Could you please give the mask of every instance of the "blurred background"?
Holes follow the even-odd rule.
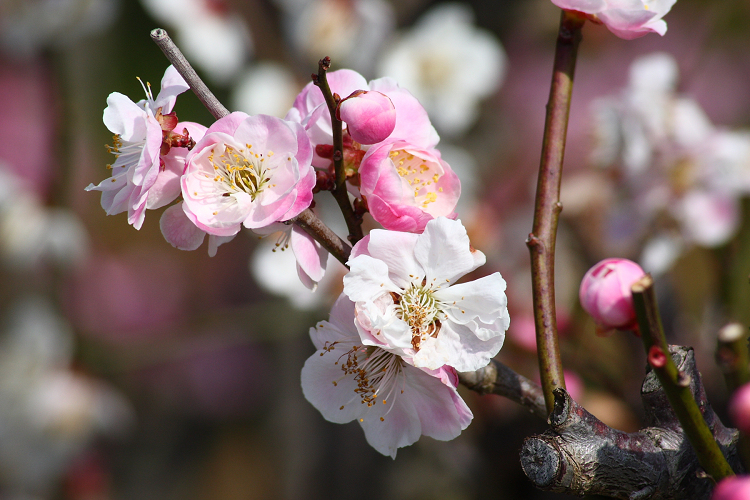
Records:
[[[313,295],[298,282],[290,252],[272,252],[273,243],[244,233],[209,258],[205,246],[193,252],[177,251],[162,239],[158,223],[161,211],[149,212],[140,232],[127,225],[125,214],[106,217],[97,195],[83,190],[109,176],[111,135],[101,121],[108,94],[117,91],[136,101],[145,97],[136,76],[157,86],[168,63],[148,35],[153,28],[165,27],[218,98],[231,110],[284,116],[321,57],[331,56],[334,69],[349,67],[369,78],[391,75],[422,101],[442,139],[438,147],[462,180],[463,194],[458,210],[475,246],[487,254],[488,262],[475,276],[500,271],[508,283],[511,326],[499,359],[529,378],[537,378],[527,246],[559,11],[549,0],[474,0],[458,4],[417,0],[0,0],[0,499],[338,499],[392,499],[557,498],[532,488],[520,469],[518,453],[524,437],[544,431],[546,425],[510,401],[461,390],[476,418],[458,439],[444,444],[425,437],[392,460],[369,448],[358,425],[329,424],[302,396],[298,373],[313,349],[308,328],[326,315],[341,288],[342,266],[331,259],[327,276]],[[639,339],[626,333],[600,338],[576,300],[580,277],[599,259],[618,256],[636,260],[655,276],[669,342],[693,346],[711,402],[726,422],[727,390],[714,360],[717,331],[731,320],[750,325],[750,5],[745,1],[679,0],[667,17],[668,33],[625,42],[592,22],[584,27],[574,90],[563,181],[563,217],[558,236],[557,299],[568,388],[587,409],[613,427],[632,432],[641,426],[640,388],[646,362]],[[189,91],[177,100],[178,118],[210,125],[211,117]],[[340,232],[343,224],[324,193],[315,196],[323,219]]]

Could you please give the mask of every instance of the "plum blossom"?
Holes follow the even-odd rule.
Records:
[[[631,291],[631,285],[646,274],[639,265],[627,259],[609,258],[598,263],[587,272],[582,279],[579,291],[579,296],[582,308],[593,317],[597,325],[597,333],[605,333],[614,329],[633,330],[637,328],[636,318]]]
[[[310,205],[316,176],[311,165],[312,148],[300,124],[265,115],[249,116],[238,111],[216,121],[188,155],[186,169],[182,178],[183,208],[189,219],[200,229],[210,234],[225,237],[235,236],[242,225],[253,230],[295,217]]]
[[[101,204],[109,216],[128,210],[128,223],[137,229],[141,229],[145,216],[145,210],[158,208],[172,202],[179,194],[177,178],[181,175],[186,154],[186,148],[191,146],[194,138],[199,138],[206,129],[201,125],[188,122],[179,123],[176,115],[172,112],[177,96],[188,89],[188,85],[172,65],[165,71],[159,95],[154,99],[150,86],[144,86],[147,98],[135,103],[121,93],[111,93],[107,100],[108,106],[104,111],[103,120],[108,129],[114,133],[113,144],[109,149],[116,157],[116,161],[108,166],[113,175],[95,186],[91,184],[85,188],[102,192]]]
[[[469,424],[474,416],[457,392],[458,376],[453,368],[442,366],[433,370],[412,366],[411,361],[378,347],[367,346],[360,339],[355,326],[355,306],[343,293],[332,308],[329,321],[322,321],[314,328],[310,328],[310,336],[317,350],[305,363],[301,374],[303,394],[327,420],[336,423],[346,423],[356,419],[362,427],[368,443],[380,453],[395,458],[398,448],[411,445],[423,435],[444,441],[455,439]]]
[[[368,82],[357,72],[350,70],[339,70],[328,73],[327,79],[332,92],[344,97],[350,96],[357,91],[376,91],[388,97],[396,110],[396,120],[393,130],[387,138],[406,140],[418,147],[427,149],[434,148],[440,139],[430,121],[427,113],[417,99],[407,90],[401,87],[391,78],[382,78]],[[303,125],[315,150],[313,165],[317,168],[327,168],[331,162],[330,157],[320,157],[318,146],[332,145],[332,129],[330,114],[321,91],[311,82],[306,85],[294,101],[292,109],[286,114],[286,119],[297,122]],[[359,149],[361,145],[351,145],[354,149]]]
[[[337,112],[337,118],[347,123],[347,128],[353,139],[361,144],[369,145],[384,141],[394,131],[396,120],[396,110],[391,100],[385,95],[379,92],[371,91],[356,91],[349,96],[343,99],[339,104]]]
[[[602,23],[613,33],[619,37],[628,40],[637,38],[653,32],[663,36],[667,30],[666,22],[661,19],[667,14],[677,0],[551,0],[554,4],[563,9],[582,12],[589,15],[593,21]]]
[[[489,96],[499,88],[505,76],[507,64],[507,57],[500,43],[493,34],[474,25],[474,15],[469,6],[456,3],[447,3],[435,7],[422,16],[411,30],[404,34],[385,50],[379,65],[378,74],[392,76],[412,92],[426,108],[441,134],[456,136],[466,131],[479,117],[480,101]],[[455,67],[455,61],[461,61],[460,70]]]
[[[435,370],[447,364],[459,371],[471,371],[484,367],[502,346],[509,321],[505,291],[506,283],[498,272],[467,283],[454,284],[457,280],[485,263],[485,255],[470,246],[469,239],[461,222],[439,217],[427,223],[423,234],[375,230],[355,245],[349,263],[350,271],[344,278],[344,292],[356,305],[356,326],[365,345],[378,347],[411,359],[413,366]]]
[[[750,133],[723,129],[712,124],[697,102],[676,92],[678,70],[676,62],[669,54],[655,53],[638,59],[631,65],[629,86],[618,95],[602,98],[594,102],[593,109],[597,142],[591,158],[595,165],[611,170],[623,180],[623,186],[616,191],[620,199],[609,207],[610,226],[624,228],[623,241],[647,240],[641,261],[659,264],[648,268],[655,274],[664,271],[686,247],[693,245],[712,247],[724,244],[736,233],[741,221],[739,199],[750,192]],[[652,239],[646,237],[656,224],[659,230]]]
[[[429,221],[440,216],[456,218],[455,210],[461,191],[461,185],[458,177],[435,149],[422,149],[404,141],[387,141],[369,149],[363,158],[359,171],[360,175],[360,192],[367,201],[370,215],[386,229],[411,232],[422,232]]]
[[[339,64],[371,75],[374,62],[384,43],[389,39],[396,21],[394,10],[390,2],[382,0],[275,0],[283,8],[286,33],[295,54],[306,64],[316,64],[323,53]]]
[[[322,280],[326,270],[329,253],[306,232],[296,225],[286,225],[278,223],[253,231],[259,234],[268,235],[276,233],[281,235],[275,245],[277,249],[283,251],[290,247],[295,257],[297,273],[301,282],[310,290],[315,291],[318,282]]]

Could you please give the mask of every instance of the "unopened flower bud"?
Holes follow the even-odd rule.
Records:
[[[710,500],[744,500],[750,498],[750,476],[746,475],[735,476],[727,477],[718,483]]]
[[[354,140],[361,144],[372,145],[383,141],[393,132],[396,122],[396,111],[392,101],[388,96],[376,91],[366,91],[358,90],[340,102],[337,111],[337,117],[346,123],[350,134]]]
[[[591,315],[599,328],[605,331],[615,329],[631,330],[636,328],[636,320],[631,291],[631,285],[645,274],[639,265],[627,259],[611,258],[602,261],[594,266],[587,272],[582,280],[579,292],[580,302],[585,311]]]
[[[731,399],[728,410],[733,423],[742,433],[750,434],[750,383],[747,383],[736,390]]]

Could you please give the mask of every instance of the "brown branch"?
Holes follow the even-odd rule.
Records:
[[[174,43],[164,29],[158,28],[151,31],[151,38],[159,47],[173,66],[174,66],[203,104],[216,119],[222,118],[230,113],[219,101],[200,78],[176,45]]]
[[[347,262],[352,248],[322,222],[310,209],[306,209],[297,216],[285,222],[290,223],[295,223],[309,234],[338,260],[348,268]]]
[[[549,419],[551,429],[543,434],[527,438],[521,452],[521,462],[525,473],[534,484],[541,489],[574,495],[598,494],[621,499],[708,500],[714,485],[703,471],[692,447],[688,441],[653,370],[646,377],[641,391],[648,427],[634,433],[627,433],[608,427],[575,402],[564,389],[555,389],[555,405]],[[700,403],[704,417],[718,443],[733,465],[740,468],[737,450],[738,431],[724,427],[709,405],[695,362],[692,349],[673,345],[670,351],[680,369],[689,375],[689,391]]]
[[[473,372],[459,372],[459,381],[468,388],[483,395],[492,394],[503,396],[527,408],[530,412],[539,417],[546,420],[548,415],[541,387],[532,381],[518,374],[510,368],[494,359],[485,367]]]
[[[559,201],[562,168],[570,105],[577,52],[585,19],[575,12],[563,11],[557,41],[551,87],[547,109],[532,231],[527,241],[531,257],[532,287],[540,373],[547,409],[551,411],[554,403],[552,391],[559,387],[565,388],[565,384],[558,342],[556,319],[554,280],[555,241],[559,214],[563,207]]]
[[[669,349],[663,332],[653,285],[653,278],[647,274],[631,286],[634,306],[641,336],[648,358],[649,363],[662,386],[672,408],[690,443],[694,448],[701,466],[716,481],[734,474],[704,419],[703,410],[698,404],[690,388],[689,374],[678,369],[669,354]]]
[[[353,246],[364,237],[361,226],[362,218],[357,216],[350,202],[346,184],[346,174],[343,159],[343,128],[342,121],[337,118],[336,113],[337,101],[331,90],[327,80],[327,72],[330,68],[330,57],[325,57],[319,61],[319,69],[317,75],[313,75],[313,82],[321,91],[327,104],[331,118],[333,142],[333,158],[335,173],[335,185],[332,192],[345,219],[349,233],[348,239]]]

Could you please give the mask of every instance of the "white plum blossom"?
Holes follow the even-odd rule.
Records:
[[[310,336],[317,350],[305,363],[301,375],[303,394],[329,422],[346,423],[355,420],[362,426],[368,443],[380,453],[395,458],[398,448],[413,444],[422,435],[445,441],[456,438],[471,422],[473,415],[457,392],[458,377],[455,370],[444,365],[434,370],[413,367],[410,360],[380,348],[363,344],[354,325],[355,311],[354,305],[343,293],[332,308],[329,321],[322,321],[314,328],[310,328]]]
[[[507,64],[507,57],[501,44],[493,34],[474,25],[474,15],[469,6],[456,3],[448,3],[434,7],[421,18],[409,32],[405,33],[383,53],[378,70],[379,74],[397,79],[402,86],[409,89],[428,111],[438,131],[454,137],[464,132],[475,122],[479,114],[481,100],[489,96],[499,88],[505,76]],[[460,60],[460,68],[455,65]]]
[[[593,109],[597,142],[591,158],[594,165],[611,170],[623,180],[624,189],[618,189],[619,200],[608,208],[613,221],[619,217],[626,224],[611,224],[625,229],[622,239],[632,241],[643,240],[658,221],[658,229],[653,241],[646,241],[642,259],[657,266],[649,271],[665,270],[685,248],[693,244],[708,247],[723,245],[736,233],[741,221],[739,199],[750,192],[750,133],[726,130],[713,125],[697,102],[676,92],[678,70],[676,62],[669,54],[655,53],[638,59],[631,65],[629,86],[618,95],[602,98],[594,102]],[[687,245],[677,243],[675,238],[681,238]]]
[[[354,247],[349,263],[350,271],[344,278],[344,292],[356,305],[356,325],[365,345],[380,347],[396,354],[410,358],[415,367],[434,369],[447,365],[459,371],[471,371],[484,367],[502,346],[509,321],[505,292],[506,284],[498,272],[467,283],[455,284],[457,280],[485,263],[485,255],[470,246],[469,239],[461,222],[439,217],[428,222],[422,235],[375,229]]]
[[[87,191],[95,190],[102,192],[101,204],[109,216],[127,211],[129,224],[140,230],[144,220],[146,209],[158,208],[172,202],[179,194],[178,178],[184,165],[186,148],[190,143],[192,133],[198,139],[206,129],[202,125],[190,123],[179,123],[172,111],[178,95],[190,88],[173,66],[169,66],[162,79],[160,92],[155,99],[149,85],[144,87],[147,98],[136,103],[124,95],[116,92],[109,95],[103,117],[104,122],[108,129],[115,134],[113,138],[114,143],[110,150],[116,157],[116,161],[107,167],[112,170],[112,176],[95,185],[86,186]]]

